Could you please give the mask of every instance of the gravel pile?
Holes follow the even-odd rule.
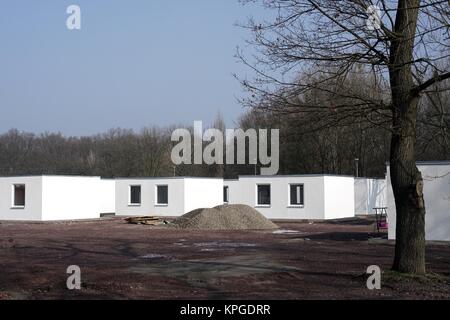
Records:
[[[194,210],[174,220],[172,224],[174,227],[186,229],[217,230],[239,230],[276,229],[279,227],[273,223],[252,207],[245,205],[222,205],[212,208],[204,208]]]

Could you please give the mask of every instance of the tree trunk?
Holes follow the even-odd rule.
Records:
[[[390,62],[389,69],[392,98],[393,132],[391,141],[390,164],[390,172],[396,207],[396,242],[393,269],[401,272],[417,274],[425,274],[425,208],[423,196],[423,180],[415,162],[416,126],[419,96],[413,94],[414,84],[411,67],[413,59],[414,37],[417,23],[420,0],[399,0],[395,26],[395,31],[391,41]]]
[[[415,134],[415,129],[411,120],[401,119],[400,122],[400,133],[393,134],[391,143],[390,172],[396,207],[396,238],[395,255],[393,269],[401,272],[417,274],[425,274],[425,206],[423,196],[423,182],[421,174],[417,168],[415,162],[414,146],[416,141]],[[417,106],[411,106],[411,109],[417,109]]]

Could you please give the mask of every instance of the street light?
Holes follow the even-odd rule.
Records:
[[[356,173],[356,177],[359,177],[359,158],[355,158],[354,161],[355,159]]]

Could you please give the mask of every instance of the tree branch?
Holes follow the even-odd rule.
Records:
[[[412,91],[413,95],[418,95],[432,85],[447,79],[450,79],[450,72],[446,72],[448,73],[441,74],[433,77],[421,84],[413,88]]]

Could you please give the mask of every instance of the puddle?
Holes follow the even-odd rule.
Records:
[[[252,275],[260,273],[287,272],[299,271],[296,267],[287,266],[271,259],[265,255],[247,255],[245,256],[237,256],[223,257],[215,259],[187,260],[158,260],[151,264],[142,265],[138,265],[130,268],[130,271],[140,273],[160,276],[180,278],[189,281],[194,281],[201,280],[207,282],[214,282],[217,278],[224,277],[230,277]]]
[[[147,254],[139,257],[139,259],[145,259],[149,260],[154,259],[159,259],[170,258],[169,256],[160,254],[156,254],[150,253],[151,254]]]
[[[215,241],[211,242],[195,243],[193,245],[197,247],[208,247],[227,248],[231,248],[250,247],[256,247],[256,244],[250,243],[240,243],[226,242],[222,242]]]
[[[173,243],[173,245],[180,246],[180,247],[187,246],[186,239],[179,239],[177,242]]]
[[[280,230],[276,230],[271,233],[275,234],[302,234],[302,232],[295,230],[282,229]]]

